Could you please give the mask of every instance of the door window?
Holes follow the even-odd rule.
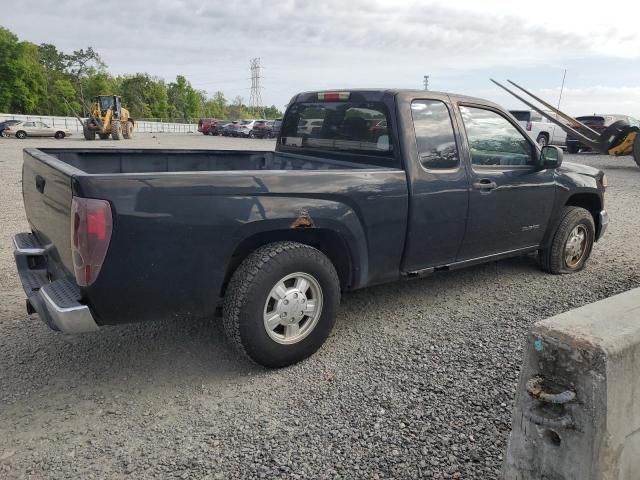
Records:
[[[423,167],[427,169],[456,169],[459,164],[459,157],[451,117],[448,109],[444,102],[436,100],[417,100],[412,102],[411,109],[416,138],[418,157]]]
[[[26,122],[22,125],[25,127],[35,127],[35,123],[33,122]]]
[[[493,111],[475,107],[461,106],[460,108],[468,140],[473,166],[533,166],[537,163],[532,145],[529,141],[514,125],[501,115]]]

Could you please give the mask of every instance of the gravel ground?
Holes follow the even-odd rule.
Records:
[[[507,437],[525,333],[532,322],[640,285],[640,171],[630,158],[613,159],[595,155],[566,156],[570,159],[605,169],[611,182],[606,204],[613,221],[605,238],[595,248],[586,271],[570,276],[551,276],[538,271],[531,257],[506,260],[418,280],[361,290],[344,297],[335,331],[319,353],[301,364],[279,371],[265,371],[238,357],[224,341],[220,320],[180,322],[164,319],[152,324],[105,328],[95,335],[67,336],[50,331],[37,319],[25,314],[24,297],[15,271],[10,240],[14,233],[27,230],[20,192],[21,147],[56,145],[85,146],[78,138],[61,141],[0,139],[0,478],[201,478],[328,478],[498,478]],[[124,145],[203,148],[271,148],[270,141],[213,138],[196,135],[148,135],[127,143],[96,142],[94,146],[117,147]]]

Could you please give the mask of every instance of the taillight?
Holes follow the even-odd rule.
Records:
[[[529,131],[533,130],[532,129],[532,122],[530,121],[528,121],[526,126],[526,130]]]
[[[105,258],[111,237],[112,229],[112,216],[109,202],[104,200],[73,197],[71,207],[71,243],[74,272],[77,284],[84,287],[91,285],[96,279],[100,271]]]

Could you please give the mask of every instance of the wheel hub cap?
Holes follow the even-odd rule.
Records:
[[[300,341],[310,334],[315,327],[322,312],[322,290],[318,282],[313,276],[301,272],[289,275],[280,280],[271,290],[266,300],[263,317],[265,328],[269,336],[275,341],[282,344],[292,344]]]
[[[587,244],[587,233],[586,228],[582,225],[577,225],[571,232],[565,245],[565,261],[568,267],[573,267],[577,266],[585,255]]]

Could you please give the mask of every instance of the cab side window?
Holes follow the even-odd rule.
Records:
[[[501,115],[493,111],[481,108],[465,106],[461,106],[460,109],[468,140],[473,166],[536,166],[536,159],[532,145],[529,141],[514,125]]]
[[[454,169],[458,167],[460,162],[450,113],[445,103],[437,100],[416,100],[412,102],[411,108],[419,160],[423,167],[430,170],[439,169]]]

